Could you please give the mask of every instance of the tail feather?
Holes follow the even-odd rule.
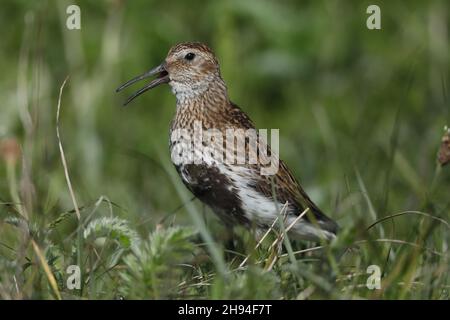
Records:
[[[309,217],[309,219],[302,219],[297,222],[292,228],[290,232],[293,237],[300,240],[306,240],[319,241],[323,239],[330,241],[334,239],[339,231],[339,227],[337,223],[323,214],[319,215],[316,213],[313,217]]]

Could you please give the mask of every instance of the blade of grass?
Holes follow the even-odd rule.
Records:
[[[180,184],[179,179],[175,174],[174,170],[168,165],[169,161],[163,160],[162,152],[160,150],[159,153],[162,165],[170,178],[177,192],[183,203],[185,203],[185,207],[192,221],[196,227],[199,231],[202,238],[205,242],[212,257],[212,259],[220,275],[225,279],[227,274],[227,269],[222,252],[214,241],[210,233],[207,228],[205,223],[201,216],[198,212],[193,203],[189,201],[190,199],[185,190]]]
[[[60,88],[59,92],[57,108],[56,121],[56,132],[58,143],[62,164],[64,169],[64,173],[66,181],[69,191],[71,199],[73,203],[76,214],[78,220],[77,235],[77,264],[81,269],[81,254],[82,240],[81,216],[78,205],[72,185],[70,178],[69,172],[61,139],[60,134],[59,126],[60,120],[60,116],[61,102],[63,90],[70,76],[67,76],[64,80]],[[83,288],[80,289],[80,295],[82,294]]]
[[[59,149],[62,163],[64,170],[65,177],[66,181],[72,201],[74,205],[75,211],[79,221],[81,217],[78,204],[75,196],[70,178],[66,159],[60,135],[59,125],[60,121],[60,115],[61,101],[63,90],[70,76],[67,76],[60,87],[57,107],[56,122],[56,131]]]
[[[62,299],[58,288],[56,280],[52,272],[51,271],[49,266],[42,252],[39,247],[33,239],[31,239],[31,242],[34,250],[43,268],[51,287],[54,293],[58,300]]]
[[[448,228],[450,228],[450,226],[448,222],[443,219],[434,216],[430,214],[418,211],[405,211],[398,213],[384,217],[376,221],[370,225],[367,229],[368,230],[380,223],[393,218],[408,214],[413,214],[420,215],[433,219],[442,223]]]
[[[366,202],[368,207],[371,218],[375,221],[377,220],[377,214],[374,208],[371,200],[368,193],[359,171],[356,167],[355,172],[359,186]],[[381,225],[379,229],[380,231],[380,236],[383,237],[385,236],[384,228]]]

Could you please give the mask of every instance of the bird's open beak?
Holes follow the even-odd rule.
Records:
[[[170,81],[168,73],[165,68],[165,63],[162,64],[148,71],[143,74],[132,79],[122,85],[116,89],[116,93],[127,87],[141,80],[145,79],[154,75],[157,75],[157,78],[148,83],[148,84],[136,92],[132,95],[125,101],[124,106],[131,102],[132,100],[146,91],[151,89],[164,83],[168,83]]]

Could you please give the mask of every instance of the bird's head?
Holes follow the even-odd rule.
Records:
[[[214,54],[210,48],[203,44],[199,43],[180,43],[171,48],[164,62],[152,69],[139,76],[132,79],[121,86],[116,90],[117,92],[139,81],[153,76],[157,77],[127,99],[125,105],[144,92],[162,84],[167,83],[171,86],[174,93],[178,98],[187,98],[194,97],[201,94],[208,89],[209,85],[217,79],[220,79],[220,71],[218,62]]]

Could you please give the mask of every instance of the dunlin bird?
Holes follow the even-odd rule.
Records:
[[[232,145],[225,145],[225,131],[232,130],[236,133],[238,138],[255,128],[249,117],[235,104],[229,100],[226,84],[221,76],[218,60],[210,48],[202,43],[181,43],[171,48],[164,62],[160,65],[120,86],[116,91],[120,91],[134,83],[152,76],[157,77],[127,99],[125,105],[141,94],[161,84],[168,83],[176,97],[176,113],[170,127],[170,147],[172,160],[184,184],[196,197],[206,204],[229,226],[239,224],[262,231],[272,226],[281,210],[286,226],[293,225],[288,234],[294,238],[308,240],[333,239],[338,229],[337,224],[329,218],[316,206],[293,176],[283,161],[279,160],[277,170],[269,174],[262,174],[263,160],[267,160],[267,156],[276,157],[262,139],[258,139],[256,144],[251,144],[248,136],[244,136],[245,161],[226,161],[219,155],[231,151],[236,156],[234,140]],[[201,144],[196,144],[195,140],[203,137],[203,132],[214,132],[213,138],[203,139]],[[260,152],[262,143],[268,152]],[[249,161],[252,155],[257,157],[256,162]],[[306,214],[299,218],[300,214],[306,210]],[[196,130],[196,126],[200,127],[200,134]]]

